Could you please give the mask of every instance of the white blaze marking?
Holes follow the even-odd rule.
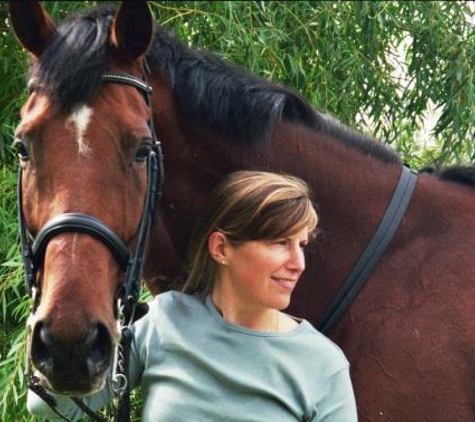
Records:
[[[84,105],[74,111],[67,120],[67,124],[72,124],[75,128],[77,137],[76,141],[78,145],[80,154],[86,154],[91,150],[84,136],[85,131],[86,131],[91,119],[92,113],[92,109],[89,107]]]

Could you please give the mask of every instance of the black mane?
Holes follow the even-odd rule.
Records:
[[[329,116],[316,111],[297,93],[251,74],[236,66],[208,52],[191,50],[161,27],[156,27],[154,40],[148,54],[149,61],[169,78],[178,106],[183,105],[180,110],[191,120],[200,121],[244,142],[256,142],[269,139],[273,127],[280,119],[305,125],[315,130],[327,133],[351,147],[359,149],[363,153],[374,156],[385,162],[401,162],[399,156],[384,144],[368,137],[354,132]]]
[[[240,68],[207,52],[191,50],[162,27],[157,26],[152,44],[147,55],[149,63],[160,70],[170,83],[179,109],[189,120],[204,123],[233,139],[243,142],[256,142],[268,140],[275,124],[281,120],[298,123],[331,135],[351,147],[386,162],[401,163],[399,156],[385,145],[366,136],[355,133],[327,115],[316,111],[300,96],[292,91],[246,72]],[[44,90],[59,108],[70,108],[77,104],[87,102],[99,89],[102,73],[107,69],[107,39],[114,13],[112,9],[102,9],[74,15],[60,27],[57,34],[30,72],[30,88]]]
[[[269,139],[273,126],[282,119],[301,124],[328,134],[349,146],[385,162],[402,163],[397,154],[384,144],[364,135],[356,133],[328,115],[316,111],[299,95],[289,90],[246,72],[240,68],[207,52],[191,50],[162,27],[156,26],[154,39],[146,58],[169,79],[178,106],[188,119],[204,123],[241,142],[257,142]],[[115,10],[109,8],[74,14],[62,25],[39,60],[30,69],[29,89],[42,90],[50,96],[57,107],[68,109],[91,99],[100,87],[102,74],[107,70],[107,40]],[[456,166],[439,171],[424,170],[443,180],[453,181],[475,187],[475,165],[466,167]]]
[[[467,166],[458,166],[458,165],[438,170],[431,168],[425,168],[420,171],[422,173],[429,173],[437,177],[442,180],[451,181],[467,185],[471,187],[475,187],[475,165],[471,164],[473,165]]]

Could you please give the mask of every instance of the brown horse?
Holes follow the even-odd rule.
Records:
[[[83,212],[104,221],[133,251],[146,188],[146,170],[142,160],[151,136],[147,123],[149,111],[139,91],[129,86],[100,83],[105,70],[143,76],[144,56],[150,65],[149,81],[153,88],[153,120],[163,146],[166,175],[159,222],[154,231],[145,270],[145,280],[154,294],[169,287],[170,280],[179,281],[193,222],[205,195],[225,174],[240,169],[262,169],[295,174],[310,183],[318,203],[321,235],[307,258],[307,270],[293,297],[290,312],[317,323],[372,236],[393,194],[402,166],[398,156],[382,144],[348,130],[329,117],[315,111],[297,94],[255,77],[210,54],[190,50],[160,27],[152,29],[150,11],[140,2],[124,3],[116,14],[105,11],[80,16],[58,28],[36,2],[12,2],[12,22],[21,44],[34,56],[29,82],[31,91],[15,136],[23,173],[23,207],[27,226],[33,237],[53,216],[67,212]],[[475,178],[473,169],[457,169],[438,175],[420,174],[413,198],[396,235],[370,279],[330,336],[342,347],[350,362],[360,421],[467,421],[475,419],[475,289],[472,282],[475,269]],[[38,275],[41,297],[33,324],[32,358],[36,366],[41,369],[53,389],[70,393],[89,393],[101,385],[117,336],[113,302],[122,272],[106,245],[85,233],[63,233],[50,240]],[[101,369],[93,372],[84,362],[94,357]]]

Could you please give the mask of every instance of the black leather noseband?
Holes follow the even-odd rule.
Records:
[[[85,214],[75,213],[66,213],[56,216],[47,222],[35,239],[32,246],[33,259],[33,266],[37,269],[42,264],[48,243],[51,239],[60,234],[69,232],[80,233],[86,233],[105,244],[110,251],[121,268],[122,271],[126,272],[130,257],[130,253],[127,247],[118,235],[104,223],[98,219]]]

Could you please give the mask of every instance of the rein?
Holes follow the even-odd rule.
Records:
[[[325,335],[336,325],[353,301],[375,268],[390,242],[393,238],[400,224],[411,199],[417,180],[417,174],[407,167],[403,166],[399,181],[384,216],[366,249],[360,257],[358,261],[346,279],[316,328]]]
[[[35,313],[40,300],[41,291],[37,281],[37,272],[43,263],[45,252],[50,240],[63,232],[86,233],[103,243],[111,252],[125,276],[117,291],[117,317],[120,328],[120,338],[115,349],[112,378],[112,386],[118,402],[115,422],[130,421],[130,393],[128,377],[128,361],[132,335],[129,328],[134,319],[135,310],[140,294],[146,247],[153,227],[158,217],[158,204],[161,198],[164,175],[162,148],[153,124],[153,115],[148,123],[153,140],[152,149],[147,159],[147,190],[142,214],[137,232],[138,238],[134,254],[128,248],[119,236],[103,222],[93,216],[77,213],[68,213],[57,215],[48,221],[34,239],[27,229],[22,206],[22,170],[19,166],[17,190],[19,233],[25,276],[25,287],[33,302],[29,321]],[[59,417],[67,421],[70,420],[58,411],[55,398],[40,384],[40,380],[33,372],[33,365],[30,358],[31,336],[31,323],[29,322],[27,371],[28,387],[43,399]],[[144,96],[147,105],[152,112],[151,87],[146,80],[145,74],[143,80],[132,75],[107,72],[102,75],[102,83],[119,83],[137,88]],[[74,397],[72,399],[93,421],[105,421],[102,417],[95,413],[84,404],[80,398]]]

